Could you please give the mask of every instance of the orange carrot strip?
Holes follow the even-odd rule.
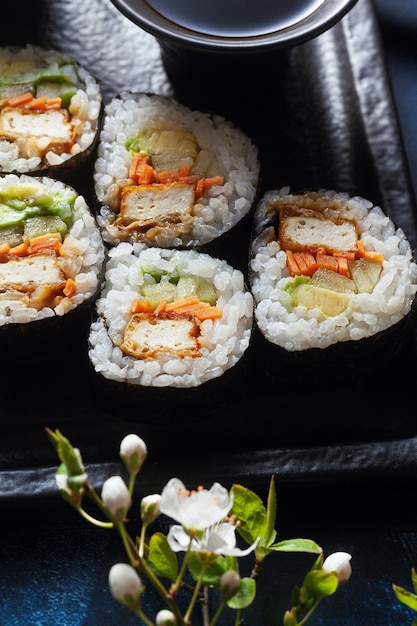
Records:
[[[368,260],[373,260],[383,262],[384,258],[382,254],[376,251],[366,250],[364,253],[364,258]]]
[[[158,314],[165,311],[166,309],[167,304],[166,301],[162,300],[158,303],[158,304],[154,311],[155,314]]]
[[[10,248],[9,253],[13,255],[20,256],[26,256],[30,253],[29,250],[29,242],[26,240],[20,244],[16,246]]]
[[[221,176],[217,176],[215,177],[205,178],[204,181],[204,188],[206,189],[212,187],[212,186],[223,185],[225,179]]]
[[[25,93],[14,96],[9,97],[7,100],[7,105],[11,107],[17,107],[22,106],[28,103],[32,100],[34,99],[32,93],[28,92],[25,92]]]
[[[209,303],[200,301],[197,296],[192,296],[167,304],[166,307],[166,311],[174,312],[178,314],[191,314],[201,320],[208,319],[219,319],[222,315],[221,310],[216,307],[209,304]]]
[[[131,162],[129,170],[129,177],[136,182],[137,182],[139,176],[141,172],[144,165],[149,163],[149,157],[140,153],[133,153]]]
[[[195,176],[180,176],[178,180],[179,182],[191,185],[191,186],[195,186],[197,183],[199,179]]]
[[[195,294],[190,296],[186,297],[166,304],[165,311],[175,311],[181,308],[201,303],[199,299]]]
[[[291,250],[287,250],[286,252],[286,256],[287,266],[291,276],[293,277],[297,275],[300,275],[300,269],[295,258],[294,254]]]
[[[58,109],[62,108],[62,98],[58,96],[59,97],[48,98],[46,102],[45,108],[48,110],[53,109]]]
[[[174,182],[178,181],[179,177],[179,170],[177,167],[176,169],[166,170],[158,172],[156,176],[158,182],[163,183],[167,183]]]
[[[44,250],[49,250],[53,251],[58,255],[62,244],[62,238],[59,232],[54,233],[48,233],[29,240],[29,253],[34,254],[38,253]]]
[[[10,250],[10,245],[7,243],[3,243],[1,244],[0,245],[0,254],[7,254]]]
[[[377,260],[383,262],[383,256],[381,253],[374,251],[370,250],[366,250],[364,245],[362,241],[358,239],[357,243],[358,255],[359,258],[364,258],[370,260]]]
[[[338,262],[337,258],[336,258],[331,255],[318,253],[316,256],[317,267],[321,267],[326,268],[333,271],[338,272]]]
[[[296,262],[298,266],[300,274],[305,275],[307,274],[307,265],[304,259],[304,253],[302,252],[294,252],[293,255]]]
[[[155,173],[154,169],[150,164],[146,163],[145,163],[141,169],[141,170],[138,177],[138,183],[141,184],[153,184],[155,181]]]
[[[66,297],[71,297],[75,294],[76,290],[76,283],[73,279],[69,278],[68,278],[65,286],[63,292]]]
[[[34,98],[29,102],[25,105],[25,108],[32,109],[44,109],[46,104],[47,100],[45,96],[41,96],[41,97]]]
[[[357,255],[359,258],[364,256],[365,251],[365,247],[362,241],[358,239],[357,244]]]
[[[348,259],[345,257],[337,257],[338,263],[338,273],[348,278],[350,278],[350,273],[348,263]]]
[[[203,195],[205,187],[204,188],[205,183],[205,179],[203,178],[199,178],[195,186],[195,196],[196,198],[200,198]]]
[[[303,253],[303,258],[307,268],[306,274],[310,276],[312,276],[316,270],[317,268],[317,264],[316,259],[312,253],[307,251]]]
[[[219,319],[222,315],[221,310],[214,306],[208,305],[206,306],[196,305],[180,311],[179,312],[191,314],[195,317],[201,321],[208,319],[214,320]]]
[[[132,314],[137,313],[142,313],[153,312],[153,308],[151,304],[148,300],[143,300],[137,299],[132,302],[132,305],[131,310]]]
[[[335,251],[333,252],[333,256],[340,258],[342,257],[349,261],[351,261],[355,260],[356,256],[356,255],[355,251],[351,250],[346,250],[348,251]]]
[[[184,164],[180,166],[179,171],[179,177],[186,177],[190,176],[191,170],[191,166],[187,164]]]

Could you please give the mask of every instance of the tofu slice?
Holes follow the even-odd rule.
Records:
[[[200,330],[198,325],[193,316],[170,313],[150,314],[144,313],[139,313],[132,316],[125,330],[124,339],[121,349],[127,354],[139,359],[152,358],[161,352],[174,354],[181,357],[195,357],[200,356],[200,347],[198,341]]]
[[[6,107],[1,111],[0,118],[0,136],[11,141],[36,141],[39,149],[44,152],[51,150],[57,153],[65,152],[68,145],[72,143],[72,129],[68,111],[64,109],[44,111],[39,111],[22,108]]]
[[[56,256],[52,254],[41,254],[24,257],[17,257],[0,264],[0,292],[13,291],[18,291],[24,293],[34,292],[39,287],[47,287],[57,292],[63,289],[66,283],[66,278],[63,272],[58,265]]]
[[[143,231],[153,227],[180,223],[186,225],[192,223],[192,212],[195,196],[193,187],[183,183],[171,183],[167,184],[128,186],[122,189],[121,195],[120,214],[116,221],[117,226],[134,228]]]
[[[358,233],[355,225],[352,221],[346,220],[331,220],[325,217],[319,212],[315,214],[311,211],[298,214],[287,214],[283,211],[280,216],[279,231],[279,239],[282,248],[297,251],[322,247],[329,253],[355,251],[358,237]]]

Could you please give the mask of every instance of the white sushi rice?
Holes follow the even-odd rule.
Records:
[[[258,150],[244,133],[222,117],[192,110],[167,97],[150,94],[122,94],[108,103],[105,109],[94,174],[95,193],[102,206],[98,218],[104,240],[114,245],[121,241],[120,234],[112,224],[118,209],[121,188],[132,183],[129,177],[131,155],[125,146],[126,140],[133,137],[141,130],[154,127],[156,123],[165,128],[184,129],[193,133],[197,139],[200,148],[214,152],[226,173],[224,184],[213,187],[203,195],[194,206],[191,232],[183,233],[177,228],[159,236],[151,244],[162,247],[194,247],[208,243],[233,227],[251,210],[258,184],[259,172]]]
[[[74,295],[70,297],[64,297],[55,308],[45,307],[40,310],[25,305],[24,300],[10,297],[7,291],[3,292],[0,283],[0,326],[13,323],[25,323],[55,316],[62,316],[74,309],[95,295],[99,286],[100,275],[103,268],[105,249],[95,220],[83,196],[78,195],[75,201],[73,217],[63,241],[63,253],[59,262],[66,275],[74,280],[76,285]],[[45,187],[45,194],[58,192],[64,196],[74,194],[74,189],[57,180],[47,177],[38,178],[25,175],[8,174],[0,178],[0,191],[6,189],[11,185],[39,182]]]
[[[417,268],[410,245],[402,229],[397,227],[383,212],[380,207],[361,197],[351,197],[347,194],[326,190],[317,190],[316,195],[338,200],[342,214],[355,220],[360,236],[366,248],[382,253],[384,258],[382,274],[373,292],[352,294],[348,307],[341,315],[324,318],[319,310],[298,306],[287,310],[282,290],[291,279],[286,263],[286,255],[276,239],[269,241],[271,231],[267,225],[270,216],[266,212],[267,204],[281,198],[289,201],[292,197],[289,186],[265,193],[255,212],[256,237],[252,240],[250,267],[250,285],[255,301],[255,319],[259,329],[269,341],[291,352],[314,348],[325,348],[332,344],[351,340],[356,341],[372,336],[396,324],[410,312],[417,290]]]
[[[52,151],[47,152],[43,161],[41,153],[38,155],[34,153],[30,156],[22,156],[16,143],[0,138],[0,172],[7,173],[13,172],[20,173],[28,173],[52,166],[56,166],[66,162],[73,157],[91,147],[99,129],[100,114],[102,105],[102,96],[100,86],[96,78],[80,65],[76,64],[76,71],[82,87],[72,97],[69,109],[74,137],[74,142],[70,151],[57,154]],[[0,76],[3,68],[11,62],[22,61],[40,61],[48,63],[74,63],[74,60],[61,52],[42,48],[32,44],[28,44],[24,47],[11,46],[0,48]]]
[[[107,379],[143,386],[190,388],[220,376],[239,361],[249,345],[253,320],[253,297],[245,287],[243,274],[229,265],[224,261],[193,250],[171,250],[147,247],[142,244],[121,243],[109,251],[106,269],[104,286],[96,304],[98,316],[91,326],[89,336],[89,357],[95,371]],[[202,345],[200,357],[183,357],[168,353],[158,353],[155,358],[137,359],[124,353],[120,348],[126,326],[130,317],[130,308],[133,301],[140,298],[139,289],[144,283],[144,271],[171,272],[176,268],[181,276],[192,275],[214,283],[218,299],[216,305],[222,312],[221,318],[216,320],[205,320],[202,324],[200,339]]]

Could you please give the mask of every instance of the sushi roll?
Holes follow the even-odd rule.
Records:
[[[139,93],[123,93],[106,105],[94,171],[94,187],[99,206],[98,219],[103,239],[112,246],[124,241],[165,248],[194,248],[203,246],[228,232],[251,212],[258,184],[259,172],[258,150],[249,138],[230,122],[219,116],[191,110],[170,98],[153,94]]]
[[[7,344],[14,350],[18,345],[19,336],[38,338],[43,330],[48,334],[48,346],[51,342],[51,330],[57,331],[63,327],[62,320],[74,317],[74,313],[86,310],[89,329],[91,312],[88,308],[98,293],[103,269],[105,250],[96,222],[84,198],[68,185],[48,177],[8,174],[0,178],[0,339],[3,349]]]
[[[96,79],[72,59],[63,53],[28,44],[24,47],[13,46],[0,48],[0,173],[23,173],[56,177],[62,172],[66,176],[90,158],[98,139],[102,109],[102,97],[100,87]]]
[[[193,417],[207,415],[211,402],[218,410],[224,393],[229,401],[233,396],[232,375],[238,371],[250,343],[253,320],[253,297],[245,285],[242,271],[233,268],[225,261],[197,251],[165,249],[123,242],[109,251],[106,265],[104,285],[95,305],[97,315],[90,327],[89,340],[89,359],[95,372],[118,407],[120,397],[134,409],[128,414],[132,420],[156,423],[162,421],[188,419],[198,400],[199,406]]]
[[[417,268],[410,245],[404,233],[381,209],[365,199],[330,190],[292,192],[289,187],[267,191],[255,209],[249,264],[250,286],[254,297],[256,325],[267,345],[276,349],[270,356],[270,362],[285,363],[284,355],[309,356],[307,363],[316,367],[321,363],[330,371],[332,357],[341,358],[342,367],[354,369],[373,360],[378,349],[383,363],[392,357],[408,338],[415,319],[415,297],[417,289]]]

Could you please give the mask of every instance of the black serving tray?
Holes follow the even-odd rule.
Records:
[[[325,369],[322,380],[314,385],[295,377],[284,385],[268,376],[261,353],[249,350],[250,368],[241,390],[231,389],[229,398],[204,420],[177,425],[174,413],[166,425],[152,424],[140,405],[133,411],[106,400],[91,370],[87,354],[88,318],[63,337],[45,339],[42,349],[2,355],[1,378],[0,498],[39,497],[56,491],[54,476],[57,460],[44,428],[58,429],[81,449],[92,480],[100,482],[119,466],[117,455],[120,438],[132,431],[146,439],[150,454],[142,475],[148,483],[159,487],[174,474],[185,480],[266,483],[274,472],[285,482],[407,477],[416,472],[417,458],[417,355],[416,332],[388,365],[375,364],[355,378],[328,380]],[[416,206],[413,187],[375,10],[371,0],[361,0],[343,20],[315,39],[301,46],[238,63],[230,59],[219,67],[206,60],[201,74],[180,73],[172,59],[163,58],[157,41],[121,15],[109,1],[45,0],[8,7],[10,24],[19,24],[19,28],[1,31],[1,45],[31,42],[65,51],[100,79],[105,101],[125,90],[154,92],[175,97],[187,105],[225,115],[249,134],[260,149],[262,191],[288,184],[294,187],[331,188],[366,197],[381,206],[404,230],[414,249],[417,244]],[[234,231],[227,244],[215,252],[246,273],[251,224],[244,224]],[[93,203],[92,163],[72,184]]]

